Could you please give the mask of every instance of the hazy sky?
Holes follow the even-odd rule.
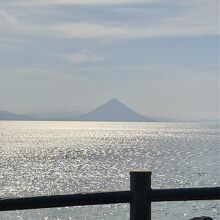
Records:
[[[186,0],[182,1],[172,0],[9,0],[0,0],[0,109],[21,113],[33,111],[35,112],[61,110],[77,110],[85,112],[107,101],[113,97],[117,98],[138,112],[150,116],[164,116],[180,118],[217,118],[219,103],[219,25],[218,20],[219,0]]]

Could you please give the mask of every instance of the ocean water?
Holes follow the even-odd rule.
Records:
[[[152,171],[152,188],[205,187],[211,187],[220,186],[220,132],[219,125],[211,124],[152,123],[121,123],[87,122],[40,122],[0,121],[0,197],[8,197],[61,194],[96,191],[129,190],[129,170],[143,169]],[[28,210],[20,211],[0,212],[0,219],[8,220],[17,219],[75,219],[79,220],[102,219],[129,220],[129,205],[124,204],[110,205]],[[152,212],[152,219],[177,220],[186,220],[196,216],[206,215],[216,219],[220,219],[220,203],[216,201],[191,201],[189,202],[173,202],[153,203]]]

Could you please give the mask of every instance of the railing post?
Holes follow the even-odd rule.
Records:
[[[151,220],[151,201],[150,197],[151,185],[151,172],[143,171],[131,171],[130,174],[130,188],[131,192],[130,213],[130,220]]]

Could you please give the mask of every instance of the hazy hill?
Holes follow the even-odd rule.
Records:
[[[73,120],[77,117],[83,113],[77,112],[79,111],[71,112],[54,112],[36,113],[17,114],[16,113],[5,111],[0,111],[0,120],[32,120],[47,121],[53,121],[51,120],[58,121],[69,121]]]
[[[111,99],[111,100],[104,104],[98,107],[92,111],[82,115],[77,118],[76,119],[76,120],[83,121],[110,121],[129,122],[143,122],[152,121],[151,119],[137,113],[116,99]]]
[[[63,121],[68,120],[73,120],[77,117],[78,117],[84,113],[77,111],[70,112],[68,111],[58,111],[54,112],[50,112],[34,113],[27,113],[25,114],[42,120],[65,120]]]
[[[111,99],[110,101],[85,114],[78,111],[71,111],[73,112],[63,111],[51,112],[35,113],[17,114],[12,112],[4,111],[0,111],[0,120],[21,120],[38,121],[36,120],[43,121],[107,121],[130,122],[172,122],[195,123],[220,123],[220,119],[208,119],[186,120],[180,120],[171,118],[159,117],[147,117],[137,113],[116,99]]]
[[[31,116],[25,115],[16,114],[11,112],[5,111],[0,111],[0,120],[36,120],[35,118]]]

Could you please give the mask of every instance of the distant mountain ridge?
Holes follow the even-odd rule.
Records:
[[[34,113],[27,113],[25,114],[31,117],[38,118],[42,120],[65,120],[63,121],[68,120],[73,120],[77,117],[83,114],[82,112],[76,111],[71,112],[69,111],[59,111],[55,112],[50,112]]]
[[[0,111],[0,120],[35,120],[35,118],[31,116],[20,114],[18,114],[6,111]]]
[[[220,119],[208,119],[186,120],[180,120],[171,118],[159,117],[147,117],[136,112],[118,100],[114,98],[102,105],[87,113],[82,113],[78,111],[69,112],[67,111],[47,112],[39,113],[35,113],[17,114],[12,112],[4,111],[0,111],[0,120],[17,120],[38,121],[98,121],[133,122],[172,122],[195,123],[220,123]]]
[[[137,113],[122,103],[118,100],[114,98],[115,99],[112,99],[106,103],[98,107],[92,111],[82,115],[76,118],[77,120],[82,121],[109,121],[128,122],[150,122],[154,120],[151,120],[151,119]]]
[[[132,122],[149,122],[156,121],[149,118],[147,117],[137,113],[118,100],[114,98],[104,104],[89,112],[84,114],[80,112],[76,111],[72,112],[55,112],[33,113],[27,113],[23,115],[21,115],[9,112],[4,111],[0,112],[0,120],[39,120],[46,121],[44,120],[53,121],[99,121]]]

